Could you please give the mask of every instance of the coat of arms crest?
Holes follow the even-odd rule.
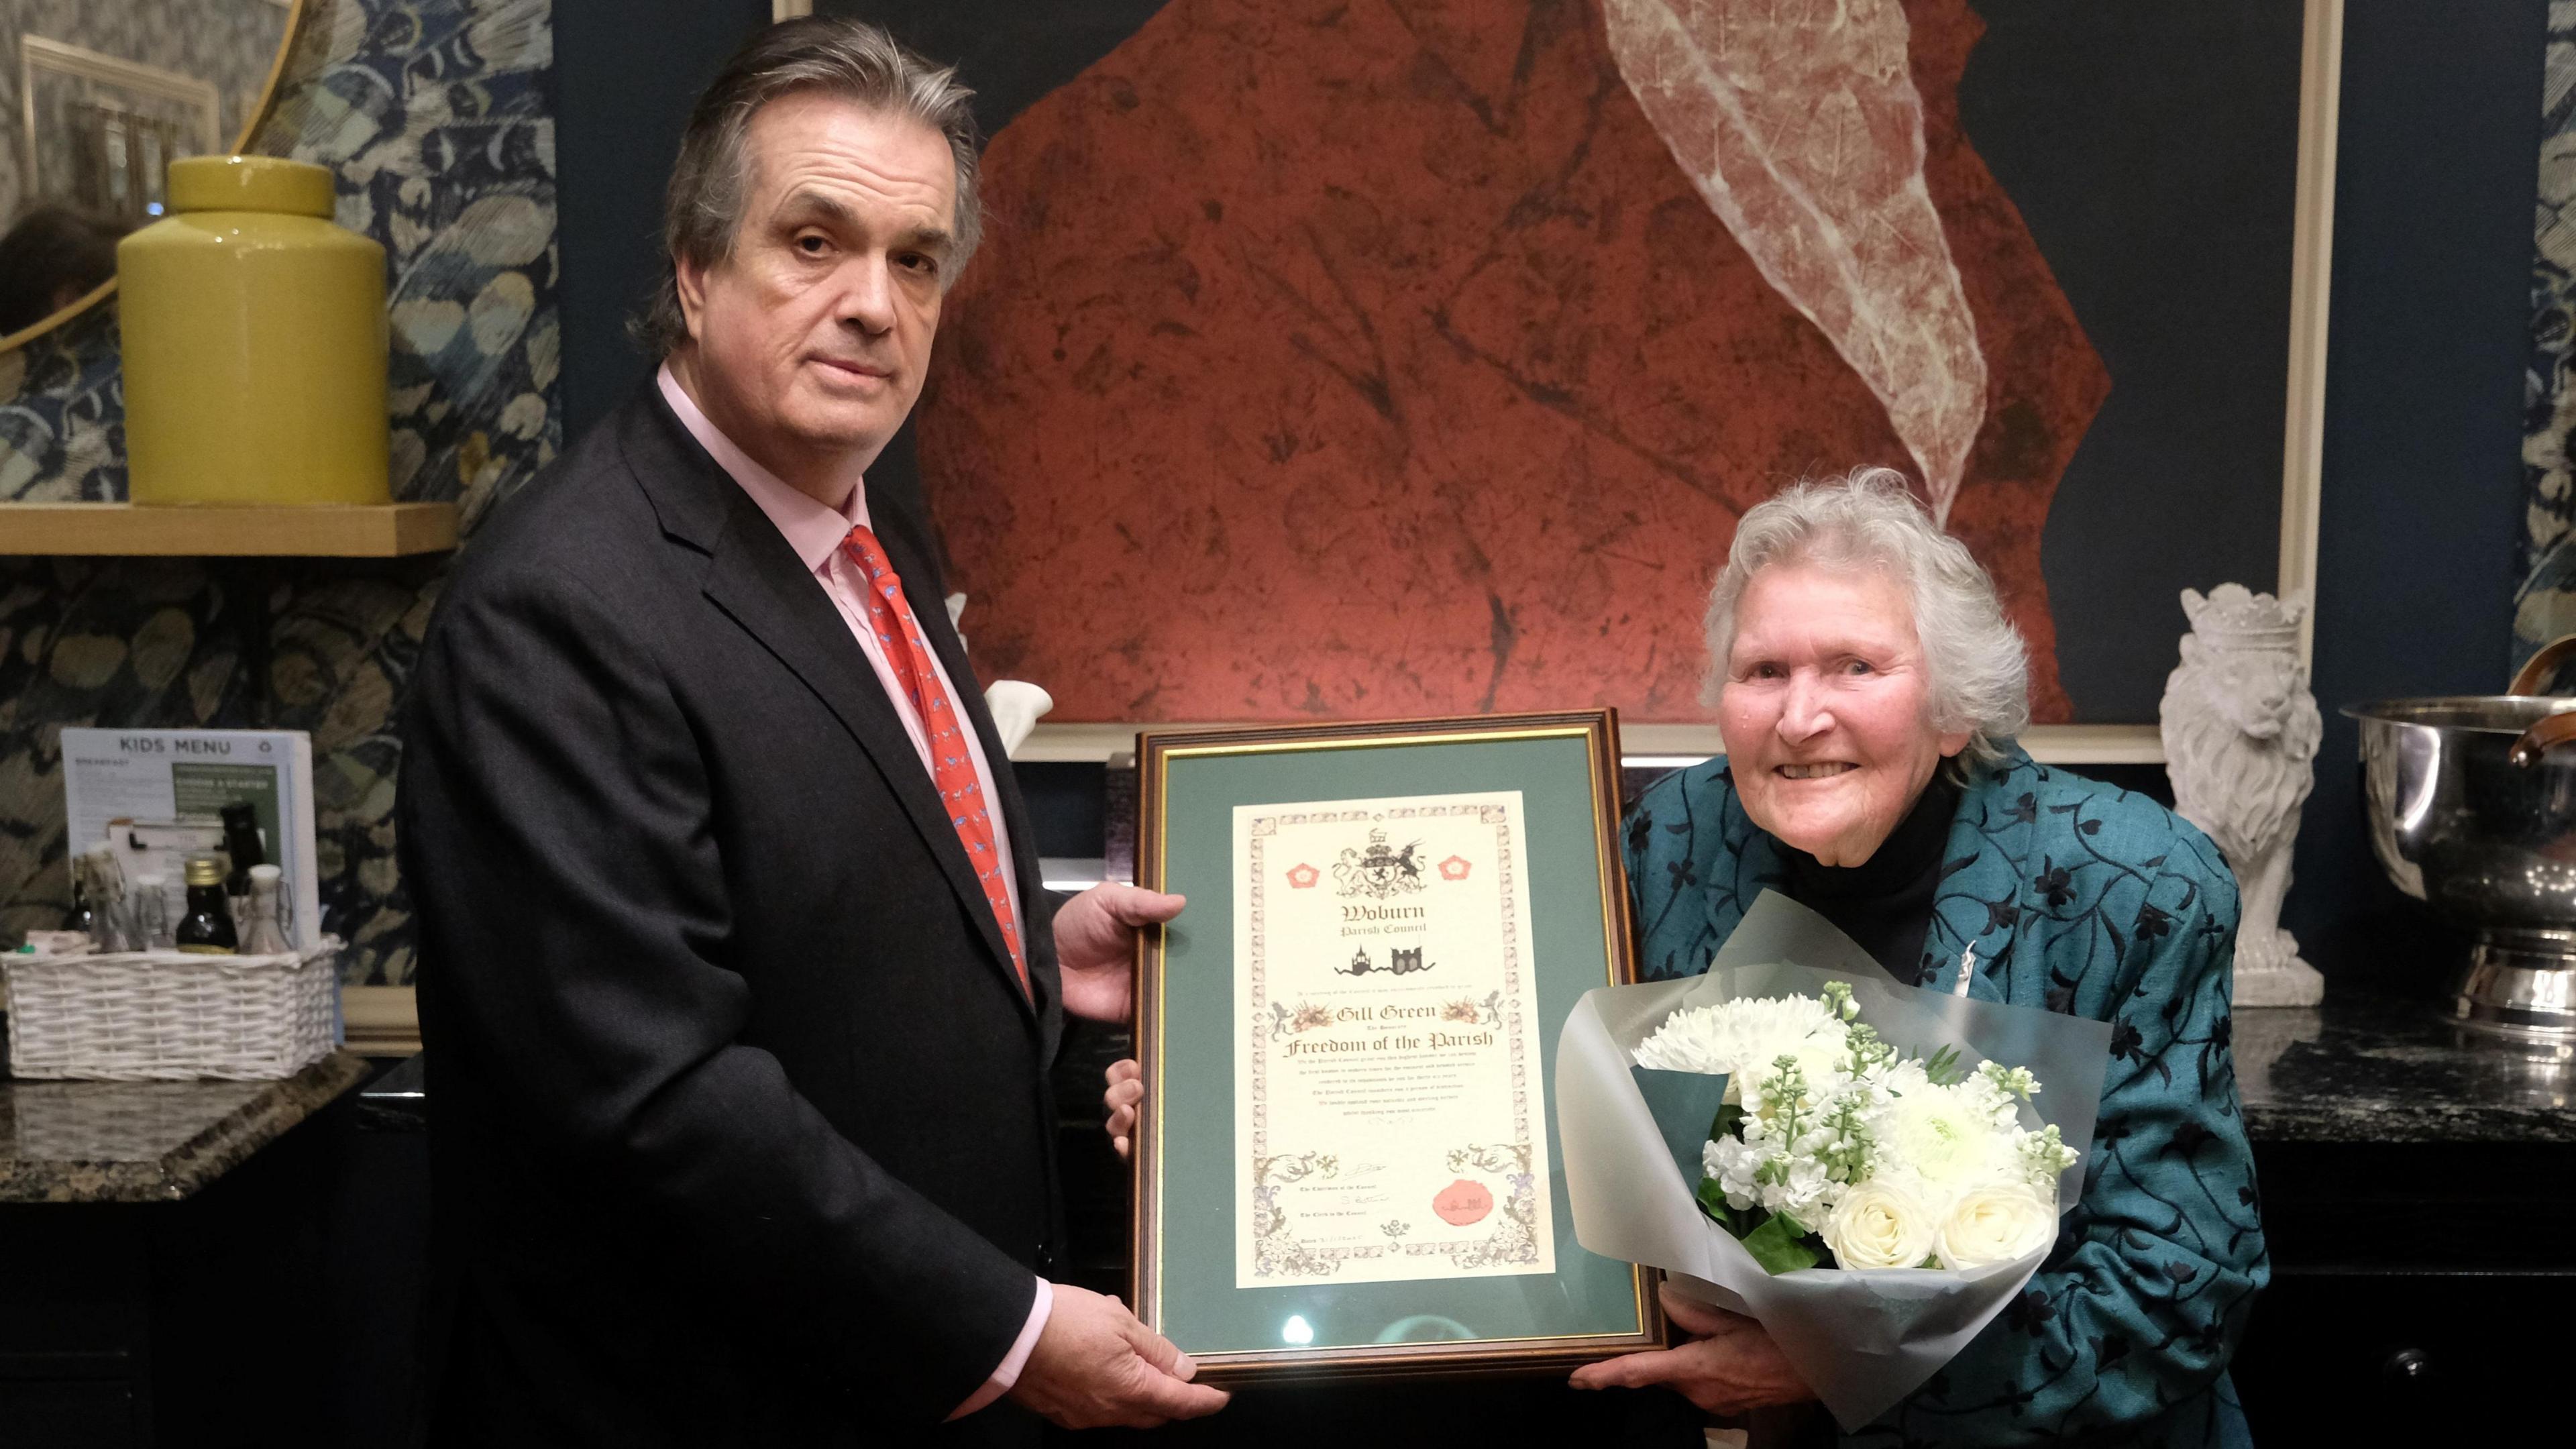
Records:
[[[1341,896],[1363,895],[1380,899],[1423,889],[1421,842],[1408,843],[1400,853],[1390,848],[1385,830],[1372,828],[1365,850],[1345,847],[1332,871]]]

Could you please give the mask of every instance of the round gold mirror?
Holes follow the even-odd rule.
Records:
[[[284,63],[310,0],[26,0],[0,6],[0,354],[18,347],[96,305],[113,292],[117,241],[163,214],[168,162],[185,156],[245,151],[274,103]]]

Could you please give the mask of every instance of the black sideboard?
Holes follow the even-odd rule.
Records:
[[[348,1172],[323,1115],[369,1072],[365,1060],[343,1053],[282,1082],[0,1082],[0,1445],[121,1449],[143,1445],[246,1446],[332,1443],[328,1385],[333,1299],[346,1259],[335,1255],[327,1203]]]

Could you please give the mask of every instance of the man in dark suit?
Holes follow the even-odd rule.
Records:
[[[1175,914],[1179,899],[1114,885],[1053,905],[1002,749],[944,612],[927,531],[868,490],[862,476],[918,397],[943,292],[975,241],[974,149],[965,91],[867,26],[819,19],[772,28],[727,66],[693,113],[670,191],[671,274],[651,318],[662,372],[489,521],[449,582],[406,703],[400,847],[422,926],[421,1015],[435,1105],[432,1150],[445,1325],[433,1331],[430,1431],[437,1443],[646,1446],[1032,1440],[1039,1415],[1065,1425],[1150,1424],[1223,1406],[1183,1357],[1111,1299],[1047,1281],[1061,1240],[1046,1070],[1067,1012],[1122,1019],[1134,928]]]

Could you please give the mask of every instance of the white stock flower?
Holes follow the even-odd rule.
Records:
[[[1823,1166],[1810,1155],[1792,1155],[1787,1165],[1787,1182],[1770,1187],[1766,1195],[1766,1204],[1773,1212],[1785,1214],[1802,1225],[1817,1223],[1826,1215],[1824,1209],[1841,1187],[1828,1178]]]
[[[1918,1197],[1896,1183],[1876,1179],[1845,1189],[1819,1231],[1842,1268],[1861,1270],[1918,1267],[1932,1254],[1936,1230],[1935,1218]]]
[[[2031,1187],[2045,1196],[2054,1196],[2056,1182],[2060,1174],[2078,1161],[2078,1154],[2064,1144],[2058,1126],[2050,1124],[2037,1133],[2022,1131],[2016,1135],[2016,1149],[2022,1157]]]
[[[2054,1241],[2059,1227],[2055,1199],[2022,1184],[2000,1184],[1969,1189],[1958,1197],[1940,1219],[1933,1250],[1945,1268],[1964,1270],[2015,1260]]]
[[[1731,1208],[1743,1210],[1756,1206],[1760,1199],[1760,1188],[1754,1178],[1767,1154],[1732,1136],[1709,1141],[1703,1148],[1703,1167],[1706,1176],[1716,1179]]]

